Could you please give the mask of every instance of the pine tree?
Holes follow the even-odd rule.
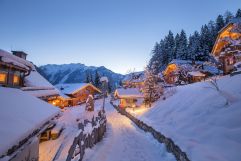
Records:
[[[197,59],[199,54],[201,51],[200,38],[200,34],[196,31],[189,37],[188,52],[188,59],[191,60],[195,60]]]
[[[167,64],[174,59],[174,52],[175,42],[173,34],[169,29],[169,32],[167,36],[166,36],[164,40],[165,44],[165,48],[166,58],[168,63]]]
[[[241,18],[241,9],[238,9],[235,16],[237,18]]]
[[[173,59],[177,59],[177,51],[179,47],[180,34],[179,36],[178,32],[175,37],[175,43],[174,50]]]
[[[98,72],[96,70],[95,73],[95,78],[94,85],[99,88],[101,85],[100,80],[100,76]]]
[[[230,11],[226,11],[224,14],[225,24],[228,24],[230,21],[231,20],[235,17],[233,15]]]
[[[216,30],[219,31],[225,26],[225,23],[222,15],[218,15],[217,19],[216,20]]]
[[[86,78],[85,83],[90,83],[90,79],[89,74],[88,72],[85,72]]]
[[[179,46],[177,46],[176,53],[176,57],[177,59],[181,59],[186,60],[187,58],[187,39],[186,34],[184,30],[181,30],[180,36],[179,39]]]
[[[200,46],[201,50],[196,57],[196,59],[202,61],[206,61],[208,59],[209,55],[209,33],[210,35],[207,25],[203,25],[205,26],[202,26],[200,36]]]
[[[162,89],[158,84],[157,80],[157,76],[153,74],[153,73],[152,69],[148,68],[146,68],[145,73],[144,90],[144,96],[145,102],[149,104],[150,107],[150,104],[158,99],[162,93]]]

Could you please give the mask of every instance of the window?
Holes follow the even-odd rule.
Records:
[[[7,80],[7,73],[0,73],[0,83],[4,84],[3,83],[5,84]]]
[[[20,77],[16,75],[14,75],[13,81],[14,85],[19,85],[20,83],[19,84],[20,80]]]

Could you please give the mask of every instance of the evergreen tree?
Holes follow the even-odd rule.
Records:
[[[199,54],[201,51],[200,38],[200,34],[196,31],[189,37],[188,52],[188,59],[191,60],[195,60],[197,59]]]
[[[165,50],[167,62],[167,64],[174,59],[174,52],[175,42],[173,34],[170,30],[167,36],[166,36],[164,40],[165,44]]]
[[[218,15],[217,19],[216,20],[216,30],[219,31],[225,26],[225,23],[222,15]]]
[[[174,50],[173,59],[177,59],[177,51],[179,47],[179,44],[180,36],[178,32],[175,37],[175,43]]]
[[[235,16],[237,18],[241,18],[241,9],[238,9]]]
[[[184,30],[181,30],[181,31],[178,44],[180,45],[178,47],[177,45],[176,53],[176,57],[177,59],[181,59],[186,60],[187,58],[187,39],[186,34]]]
[[[148,66],[149,68],[153,68],[153,69],[156,74],[160,72],[159,71],[162,69],[163,57],[163,56],[161,52],[160,44],[158,44],[157,41],[152,51],[152,58],[151,58]]]
[[[235,17],[233,15],[230,11],[226,11],[224,14],[225,24],[228,24],[230,21],[231,20]]]
[[[204,25],[203,27],[202,25],[200,36],[200,46],[201,50],[198,54],[197,56],[196,54],[196,59],[202,61],[206,61],[208,59],[209,53],[209,30],[207,26],[208,25]]]
[[[95,73],[95,78],[94,85],[99,88],[101,85],[100,80],[100,76],[98,72],[96,70]]]
[[[155,101],[159,98],[163,91],[161,87],[158,84],[156,75],[153,73],[152,69],[148,68],[146,68],[145,73],[144,90],[144,96],[145,102],[149,104],[149,107],[151,103]]]
[[[85,83],[90,83],[90,79],[91,79],[88,72],[85,72],[86,78]]]

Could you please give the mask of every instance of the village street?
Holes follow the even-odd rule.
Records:
[[[158,143],[150,134],[144,132],[137,127],[127,118],[118,113],[109,102],[109,99],[107,99],[105,109],[106,107],[107,123],[107,131],[102,141],[96,145],[91,149],[87,149],[83,160],[88,161],[98,161],[96,160],[105,161],[148,161],[163,160],[161,161],[168,160],[175,160],[173,156],[169,153],[167,153],[165,149],[163,144]]]

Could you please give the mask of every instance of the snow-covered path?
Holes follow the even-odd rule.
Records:
[[[158,143],[151,135],[142,131],[137,127],[127,118],[118,113],[108,101],[106,104],[107,123],[108,121],[107,127],[107,131],[103,140],[91,149],[87,149],[83,160],[88,161],[98,161],[96,160],[103,161],[144,161],[175,160],[171,154],[167,153],[165,149],[163,144]]]

